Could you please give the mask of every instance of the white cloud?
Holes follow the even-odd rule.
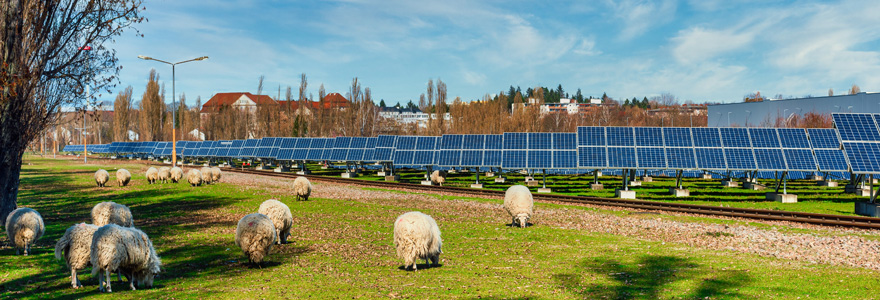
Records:
[[[593,56],[602,54],[601,51],[595,49],[596,44],[594,39],[591,38],[589,39],[586,38],[581,40],[580,44],[572,50],[576,54],[589,56]]]
[[[481,86],[485,85],[486,81],[486,75],[481,73],[476,72],[469,70],[462,70],[462,77],[465,81],[467,83],[471,85],[477,86]]]
[[[684,30],[680,32],[678,36],[671,39],[676,45],[673,50],[673,55],[679,62],[686,63],[698,62],[714,58],[720,55],[740,50],[745,47],[753,43],[757,30],[738,31],[734,29],[717,30],[697,27]]]
[[[607,2],[610,7],[614,16],[623,27],[619,37],[622,40],[627,41],[640,36],[653,27],[665,24],[674,20],[677,8],[677,3],[673,0],[646,1],[644,0],[624,0],[616,1],[610,0]]]

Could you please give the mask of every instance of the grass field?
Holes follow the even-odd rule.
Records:
[[[770,258],[737,252],[708,250],[675,243],[666,243],[545,225],[536,219],[535,226],[524,229],[508,227],[503,212],[462,209],[461,202],[497,203],[501,200],[455,199],[446,196],[418,195],[436,201],[379,199],[365,200],[350,196],[295,201],[286,187],[260,181],[244,186],[226,182],[251,180],[227,173],[220,184],[194,188],[186,184],[147,185],[143,175],[144,166],[135,163],[106,166],[69,161],[26,157],[18,204],[39,210],[47,223],[47,231],[30,256],[16,256],[6,241],[0,251],[0,297],[17,299],[46,298],[202,299],[309,298],[317,299],[358,298],[571,299],[657,299],[811,298],[876,299],[878,271]],[[85,271],[79,273],[85,287],[74,291],[70,286],[69,272],[62,261],[54,260],[54,243],[69,225],[88,221],[90,208],[100,201],[113,201],[130,206],[137,226],[150,235],[164,266],[154,288],[130,292],[124,283],[114,282],[114,294],[98,293],[96,279]],[[277,246],[262,267],[249,264],[233,243],[235,224],[241,216],[255,211],[261,202],[274,197],[289,205],[295,217],[290,244]],[[436,217],[444,237],[442,266],[413,272],[401,270],[402,260],[395,257],[392,240],[392,221],[401,213],[417,209]],[[127,187],[96,188],[91,175],[101,167],[109,170],[122,167],[132,170],[133,183]],[[537,204],[537,210],[564,207],[559,205]],[[314,189],[333,188],[319,183]],[[576,211],[589,208],[569,207]]]

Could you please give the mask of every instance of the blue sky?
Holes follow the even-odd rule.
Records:
[[[257,1],[210,1],[147,0],[144,14],[150,21],[136,26],[145,37],[135,37],[134,30],[123,34],[113,45],[123,67],[117,91],[131,84],[136,102],[141,98],[151,68],[157,69],[171,94],[171,66],[137,59],[138,54],[170,61],[180,61],[206,55],[211,59],[177,66],[177,93],[186,93],[190,106],[198,95],[206,102],[215,92],[257,92],[258,77],[265,74],[264,93],[274,97],[289,84],[296,94],[301,72],[309,77],[308,91],[317,97],[319,84],[323,83],[327,91],[345,94],[353,77],[371,89],[374,99],[385,99],[387,104],[418,100],[429,79],[441,79],[447,84],[449,99],[473,100],[514,86],[529,87],[562,85],[569,94],[581,88],[585,96],[599,96],[604,92],[616,99],[672,94],[684,101],[738,102],[748,93],[759,91],[766,95],[823,96],[832,87],[836,94],[844,93],[853,83],[870,92],[880,90],[880,1],[766,1],[744,0],[642,1],[475,1],[457,0],[435,1]],[[111,101],[115,96],[103,94],[100,98]]]

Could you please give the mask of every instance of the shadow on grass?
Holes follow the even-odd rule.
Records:
[[[738,293],[738,288],[750,283],[753,279],[742,271],[722,271],[714,270],[712,274],[702,274],[697,271],[700,266],[687,259],[670,256],[642,256],[638,261],[631,263],[624,263],[611,259],[604,259],[584,262],[582,266],[583,274],[571,273],[556,274],[552,277],[569,291],[581,297],[592,299],[596,298],[611,299],[655,299],[669,296],[662,293],[669,287],[676,285],[680,286],[682,281],[692,281],[697,282],[697,286],[685,294],[674,296],[690,299],[711,297],[732,298],[739,298],[745,296]],[[599,280],[599,283],[585,283],[584,280],[596,277],[606,277],[607,281]]]
[[[405,267],[407,266],[402,266],[398,267],[398,270],[404,271],[417,272],[421,270],[425,270],[443,267],[443,264],[440,264],[434,265],[426,263],[427,264],[416,264],[416,270],[410,270]]]

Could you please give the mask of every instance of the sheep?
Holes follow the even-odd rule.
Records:
[[[438,225],[431,216],[416,211],[401,214],[395,221],[393,235],[398,257],[402,258],[405,263],[405,267],[408,271],[411,265],[413,270],[417,270],[416,260],[421,259],[425,259],[427,265],[429,258],[433,266],[437,266],[439,262],[439,257],[442,252],[441,248],[442,244],[441,235]]]
[[[259,213],[254,213],[245,216],[238,222],[235,235],[235,242],[236,246],[240,247],[245,254],[252,263],[261,263],[270,252],[273,245],[278,239],[277,233],[271,219],[266,215]]]
[[[300,176],[295,179],[293,185],[293,189],[296,196],[296,200],[301,200],[307,201],[310,195],[311,191],[311,185],[308,179],[304,177]]]
[[[179,167],[172,167],[170,171],[170,178],[173,183],[178,183],[183,176],[183,170]]]
[[[106,184],[109,180],[109,174],[106,170],[102,169],[97,170],[94,175],[96,183],[97,183],[98,187],[105,187]]]
[[[162,181],[162,183],[167,183],[171,176],[171,172],[169,167],[160,167],[158,171],[158,180]]]
[[[442,185],[445,181],[446,172],[442,172],[438,170],[436,170],[430,175],[430,179],[432,183],[433,184],[434,184],[442,186]]]
[[[119,169],[116,173],[117,183],[118,183],[120,187],[126,186],[130,181],[131,179],[131,175],[129,171],[125,169]]]
[[[512,218],[512,226],[518,225],[523,228],[526,227],[528,221],[533,213],[534,205],[532,194],[527,187],[520,185],[516,185],[509,187],[505,194],[503,205],[504,208]]]
[[[20,249],[24,249],[24,255],[27,256],[30,251],[30,246],[44,234],[45,228],[43,220],[40,214],[36,211],[30,208],[19,208],[12,211],[6,218],[5,226],[10,244],[16,248],[16,255],[20,254]]]
[[[202,175],[200,171],[196,169],[191,169],[187,174],[187,178],[192,187],[199,186],[202,184]]]
[[[221,177],[221,171],[219,167],[213,167],[211,168],[212,180],[214,182],[218,182]]]
[[[56,259],[65,259],[67,265],[71,271],[71,283],[73,288],[76,289],[83,286],[77,277],[77,271],[84,269],[90,265],[91,244],[93,235],[99,227],[92,224],[80,223],[68,228],[62,237],[57,241],[55,249],[55,255]]]
[[[154,184],[158,179],[159,181],[159,173],[158,169],[154,167],[150,167],[146,172],[145,176],[148,181],[149,184]]]
[[[210,167],[203,167],[200,171],[202,179],[202,182],[206,184],[211,184],[212,182],[212,171]]]
[[[99,227],[109,224],[115,224],[120,226],[131,227],[133,226],[133,217],[128,207],[124,205],[113,202],[101,202],[94,206],[91,212],[92,223]]]
[[[91,241],[90,263],[92,264],[92,275],[98,274],[100,291],[112,292],[110,276],[111,271],[117,270],[121,273],[125,273],[129,280],[130,289],[135,291],[135,282],[140,287],[152,287],[154,276],[160,272],[161,261],[157,254],[149,237],[141,230],[134,228],[123,227],[113,224],[108,224],[97,229]]]
[[[293,222],[292,215],[288,206],[278,200],[270,199],[263,202],[259,207],[258,212],[265,215],[271,219],[275,228],[276,233],[278,237],[277,244],[283,244],[287,243],[287,239],[290,234],[290,230]]]

